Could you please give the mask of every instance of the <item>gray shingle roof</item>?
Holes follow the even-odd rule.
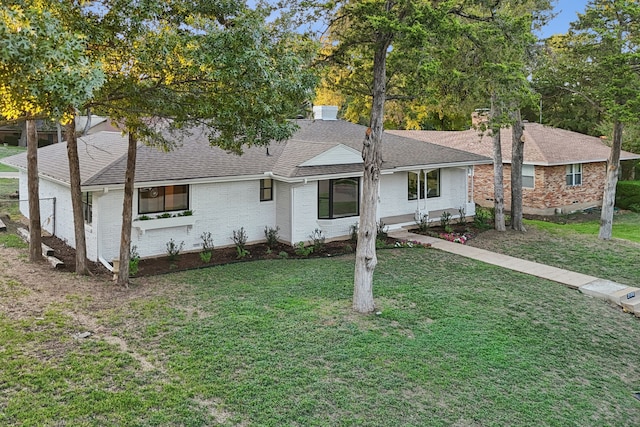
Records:
[[[297,166],[342,143],[360,152],[366,127],[342,121],[298,120],[299,129],[290,140],[282,143],[272,143],[269,148],[263,147],[251,147],[244,150],[244,154],[239,156],[209,145],[204,133],[194,131],[183,139],[173,151],[165,152],[153,147],[139,145],[136,166],[136,182],[150,182],[250,176],[258,176],[270,172],[284,178],[294,178],[346,173],[362,173],[362,163],[316,166]],[[112,132],[99,132],[79,139],[82,185],[88,186],[119,185],[123,183],[126,166],[127,138]],[[385,132],[383,139],[383,170],[414,166],[480,164],[492,162],[486,157],[460,150],[422,142]],[[64,142],[39,149],[39,169],[42,174],[64,182],[69,180],[66,147]],[[26,169],[25,153],[3,159],[5,163]]]
[[[607,160],[611,149],[599,138],[567,130],[545,126],[537,123],[525,123],[524,163],[535,164],[546,166],[579,163],[601,162]],[[471,129],[462,131],[388,131],[394,134],[457,149],[464,150],[484,156],[492,157],[492,138],[487,135],[481,135],[479,131]],[[511,128],[501,130],[501,142],[503,159],[505,163],[511,163]],[[620,160],[640,159],[640,155],[623,151]]]

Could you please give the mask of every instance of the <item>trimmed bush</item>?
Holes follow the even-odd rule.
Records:
[[[640,181],[619,181],[617,185],[616,194],[616,208],[631,210],[635,212],[640,212]]]

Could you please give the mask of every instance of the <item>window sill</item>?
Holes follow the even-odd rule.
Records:
[[[182,216],[180,217],[163,218],[144,220],[137,220],[133,221],[133,227],[141,230],[143,234],[148,230],[168,228],[186,226],[193,226],[195,223],[195,216]]]

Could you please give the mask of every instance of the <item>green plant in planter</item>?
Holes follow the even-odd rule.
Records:
[[[149,220],[152,218],[147,215],[142,215],[138,217],[137,220],[143,221],[145,220]]]
[[[193,211],[191,210],[188,210],[184,211],[178,214],[178,216],[191,216],[193,215]]]
[[[172,216],[172,214],[170,213],[162,213],[164,214],[157,215],[156,218],[159,219],[171,218]]]

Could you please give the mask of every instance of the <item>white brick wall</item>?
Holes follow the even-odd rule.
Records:
[[[402,215],[413,213],[418,209],[418,201],[414,200],[408,200],[407,196],[408,190],[408,172],[398,172],[393,174],[381,176],[380,193],[380,200],[378,217],[382,217]],[[428,198],[426,201],[426,210],[430,211],[435,210],[454,208],[458,208],[466,204],[467,199],[466,180],[466,168],[445,168],[440,170],[440,197]],[[420,199],[420,208],[424,210],[425,206],[425,199]]]
[[[274,192],[276,201],[276,225],[280,227],[279,234],[281,241],[291,242],[292,231],[291,214],[291,185],[287,183],[274,181],[275,192]]]

